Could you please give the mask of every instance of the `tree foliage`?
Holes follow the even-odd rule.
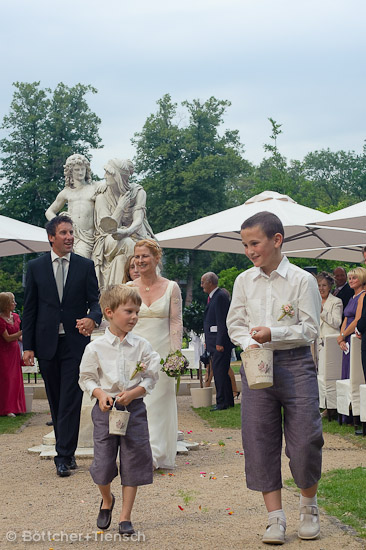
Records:
[[[238,131],[226,130],[220,134],[219,130],[223,123],[226,110],[230,106],[230,102],[212,97],[205,101],[197,100],[182,102],[187,121],[185,125],[180,125],[180,117],[177,113],[177,104],[172,102],[170,95],[166,94],[157,102],[158,108],[156,113],[149,116],[141,132],[137,133],[132,141],[137,151],[135,160],[136,170],[148,195],[148,213],[155,232],[174,227],[219,211],[228,206],[227,191],[231,181],[247,171],[248,163],[242,158],[243,148],[240,142]],[[165,273],[177,280],[187,280],[187,303],[191,302],[193,290],[206,266],[202,255],[193,251],[170,251],[165,260]]]
[[[75,152],[88,156],[90,149],[102,147],[98,130],[101,120],[90,109],[85,98],[88,93],[97,93],[96,89],[91,86],[77,84],[71,88],[60,82],[53,91],[48,88],[42,89],[39,82],[28,83],[14,82],[15,89],[8,116],[4,116],[1,128],[7,132],[7,136],[0,140],[2,185],[0,191],[0,211],[2,215],[7,215],[32,224],[43,226],[45,222],[44,212],[63,186],[63,166],[67,157]]]

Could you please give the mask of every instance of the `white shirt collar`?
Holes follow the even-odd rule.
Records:
[[[260,276],[267,278],[268,278],[273,274],[271,273],[276,273],[282,277],[282,278],[286,278],[290,263],[288,259],[285,255],[283,255],[281,261],[276,269],[271,272],[270,276],[269,276],[259,267],[254,267],[255,272],[254,279],[259,277]]]
[[[212,298],[213,294],[217,291],[219,287],[215,287],[209,294],[210,299]]]
[[[109,343],[113,345],[118,345],[123,342],[125,342],[132,346],[133,346],[134,341],[134,337],[132,333],[128,332],[123,340],[121,341],[119,337],[115,335],[110,331],[109,327],[106,327],[105,331],[105,335]]]
[[[53,262],[60,257],[51,249],[51,258],[52,262]],[[67,253],[66,255],[62,256],[62,258],[68,260],[66,261],[70,262],[71,253]]]

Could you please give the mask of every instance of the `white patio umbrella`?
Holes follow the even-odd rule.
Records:
[[[49,251],[50,247],[46,231],[45,229],[4,216],[0,216],[0,257],[35,252]]]
[[[353,229],[364,230],[366,231],[366,201],[364,201],[326,215],[325,219],[322,215],[315,219],[315,223],[318,225]]]
[[[319,218],[326,220],[328,215],[307,207],[300,205],[288,196],[270,191],[265,191],[247,200],[243,205],[223,211],[157,234],[156,237],[163,248],[177,248],[240,253],[244,253],[240,235],[240,227],[244,220],[259,212],[268,211],[277,215],[284,225],[285,235],[283,250],[287,255],[311,258],[336,259],[342,261],[354,261],[348,258],[354,253],[357,258],[360,251],[354,252],[353,247],[365,245],[366,241],[366,231],[346,229],[335,227],[322,227],[310,222]]]

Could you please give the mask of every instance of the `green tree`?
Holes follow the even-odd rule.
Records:
[[[95,88],[79,84],[69,87],[61,83],[53,90],[40,88],[40,82],[26,83],[14,82],[15,89],[8,116],[4,116],[1,128],[8,134],[0,140],[2,185],[0,191],[0,213],[33,224],[42,226],[46,223],[44,212],[63,186],[63,165],[67,157],[74,153],[89,154],[90,148],[101,148],[101,139],[98,133],[98,128],[101,121],[90,109],[85,99],[86,93],[97,93]]]
[[[217,99],[213,97],[204,102],[199,100],[185,101],[181,104],[188,115],[188,122],[184,125],[179,124],[182,115],[177,116],[177,104],[172,102],[170,95],[167,94],[157,102],[158,108],[156,113],[149,116],[141,132],[136,133],[132,142],[136,147],[136,170],[148,196],[148,213],[155,232],[177,226],[222,210],[228,206],[227,190],[232,180],[248,169],[248,164],[242,157],[243,149],[237,131],[227,130],[220,134],[219,130],[230,102]],[[189,305],[192,298],[193,285],[197,286],[200,275],[207,270],[207,256],[195,251],[183,251],[169,251],[166,255],[164,267],[166,275],[176,279],[187,280],[186,301]]]

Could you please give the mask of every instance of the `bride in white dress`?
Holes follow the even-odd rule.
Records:
[[[141,276],[129,284],[138,287],[142,300],[138,322],[133,331],[148,340],[154,349],[164,360],[171,351],[181,350],[182,341],[182,301],[179,287],[176,283],[158,275],[156,269],[161,258],[162,251],[159,245],[153,240],[145,239],[135,243],[135,264]],[[147,409],[147,413],[154,468],[164,468],[171,469],[175,467],[175,460],[177,445],[177,433],[178,427],[175,388],[175,379],[160,371],[158,381],[152,393],[144,398]]]

